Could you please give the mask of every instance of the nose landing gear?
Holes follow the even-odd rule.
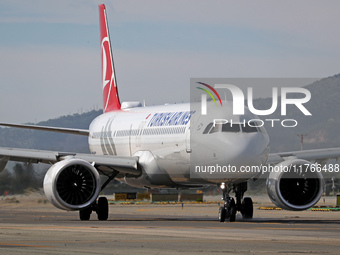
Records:
[[[234,222],[236,218],[237,211],[241,212],[243,219],[252,219],[253,215],[253,203],[251,197],[244,197],[243,199],[244,194],[247,189],[247,183],[246,182],[238,184],[228,185],[224,183],[221,184],[220,187],[223,193],[224,205],[219,208],[219,213],[218,217],[220,222],[223,222],[227,220],[230,222]],[[229,194],[232,190],[235,192],[236,204],[234,198],[230,197]]]
[[[236,218],[236,207],[234,199],[229,197],[227,202],[225,201],[224,205],[219,208],[219,220],[220,222],[224,222],[227,218],[230,222],[234,222]]]

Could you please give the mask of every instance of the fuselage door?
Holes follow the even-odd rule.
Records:
[[[146,123],[146,121],[142,121],[139,126],[138,129],[136,137],[136,147],[141,147],[141,136],[145,127]]]
[[[187,153],[191,153],[192,149],[191,150],[190,139],[190,126],[189,124],[186,128],[185,140],[186,150]]]

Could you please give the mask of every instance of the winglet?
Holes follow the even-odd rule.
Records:
[[[100,29],[101,48],[102,62],[102,73],[103,95],[103,113],[121,109],[121,106],[118,93],[117,86],[116,78],[113,59],[110,40],[109,36],[109,32],[107,22],[105,5],[101,4],[99,7]]]

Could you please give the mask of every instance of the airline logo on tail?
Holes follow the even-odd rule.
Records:
[[[113,59],[112,55],[108,29],[106,16],[105,5],[99,5],[100,19],[100,31],[101,41],[102,63],[102,67],[103,97],[103,111],[108,112],[121,109],[118,93],[115,74],[114,67]]]

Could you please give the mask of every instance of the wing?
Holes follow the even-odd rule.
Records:
[[[124,176],[128,174],[132,175],[137,176],[141,174],[141,170],[138,166],[138,157],[127,157],[107,155],[96,155],[92,154],[72,153],[51,151],[37,150],[25,149],[3,148],[0,147],[0,172],[4,169],[8,161],[16,161],[30,163],[42,163],[53,164],[59,161],[69,158],[75,158],[84,160],[89,162],[94,165],[95,168],[99,170],[100,173],[104,174],[109,173],[114,171],[118,171],[120,176]]]
[[[317,162],[321,164],[322,165],[326,164],[329,159],[334,159],[339,160],[340,158],[340,148],[328,148],[326,149],[319,149],[307,150],[297,151],[278,153],[273,153],[268,155],[267,163],[270,164],[274,164],[282,162],[288,159],[296,158],[299,159],[303,159],[309,161]]]
[[[67,158],[75,158],[84,160],[89,162],[102,174],[109,174],[110,172],[117,171],[120,173],[116,176],[118,177],[126,176],[128,174],[136,176],[140,175],[141,171],[138,165],[138,157],[126,157],[116,156],[73,153],[39,150],[25,149],[3,148],[0,147],[0,172],[4,169],[8,161],[16,161],[30,163],[44,163],[53,164]],[[89,135],[89,130],[68,128],[54,127],[19,124],[5,123],[0,123],[1,126],[47,131],[87,136]]]
[[[49,131],[54,132],[71,134],[78,135],[88,136],[89,134],[89,130],[83,129],[64,128],[60,127],[54,127],[42,126],[30,125],[20,124],[4,123],[0,123],[0,126],[13,127],[18,128],[29,129],[45,131]]]

